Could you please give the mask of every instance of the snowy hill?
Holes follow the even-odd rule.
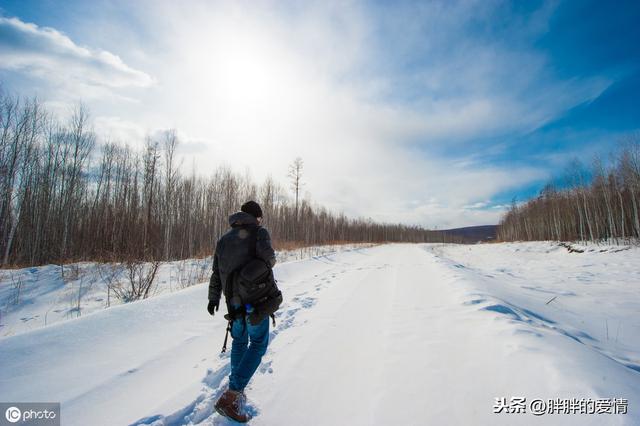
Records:
[[[443,230],[442,232],[449,236],[462,238],[465,242],[474,243],[480,241],[488,241],[496,239],[498,225],[482,225],[480,226],[474,226]]]
[[[281,264],[274,271],[285,298],[267,355],[247,391],[255,425],[286,425],[559,424],[591,425],[640,423],[640,278],[639,249],[571,252],[551,242],[465,246],[396,244],[352,250]],[[206,283],[139,302],[126,304],[0,339],[0,401],[60,401],[63,425],[145,425],[230,424],[213,411],[213,403],[227,382],[228,357],[219,355],[226,323],[220,316],[212,318],[206,313]],[[493,413],[497,398],[554,399],[558,398],[627,399],[627,414],[530,414]]]

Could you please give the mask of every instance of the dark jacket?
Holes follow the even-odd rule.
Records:
[[[213,264],[213,272],[210,280],[208,296],[209,301],[219,302],[223,291],[224,286],[230,273],[252,260],[253,256],[250,239],[251,232],[257,229],[255,254],[273,268],[276,262],[274,249],[272,248],[270,236],[266,228],[259,226],[255,217],[245,212],[237,212],[229,217],[230,230],[225,233],[219,240],[216,245]]]

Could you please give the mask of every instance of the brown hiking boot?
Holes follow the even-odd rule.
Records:
[[[216,411],[222,415],[240,423],[245,423],[251,418],[243,412],[245,398],[244,393],[227,389],[220,397],[216,403],[215,406]]]

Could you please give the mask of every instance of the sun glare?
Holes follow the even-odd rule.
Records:
[[[237,113],[263,111],[269,108],[270,103],[287,88],[283,80],[287,64],[279,58],[283,56],[265,39],[259,40],[256,34],[244,34],[240,35],[230,32],[218,36],[213,46],[202,46],[198,55],[203,58],[201,77],[204,81],[199,83],[209,88],[207,95],[214,99],[226,109]]]

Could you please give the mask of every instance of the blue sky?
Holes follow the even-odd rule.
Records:
[[[576,157],[588,165],[594,154],[608,154],[622,138],[638,133],[640,113],[640,4],[636,1],[599,2],[595,1],[291,2],[121,1],[20,1],[0,2],[0,78],[6,90],[30,96],[36,95],[61,116],[79,99],[89,106],[96,130],[102,137],[135,145],[161,129],[178,128],[185,167],[206,175],[221,163],[260,179],[269,175],[286,186],[286,166],[299,154],[305,161],[305,188],[310,198],[337,211],[378,220],[447,227],[495,223],[512,199],[524,200],[535,195],[549,178],[561,176],[566,165]]]

